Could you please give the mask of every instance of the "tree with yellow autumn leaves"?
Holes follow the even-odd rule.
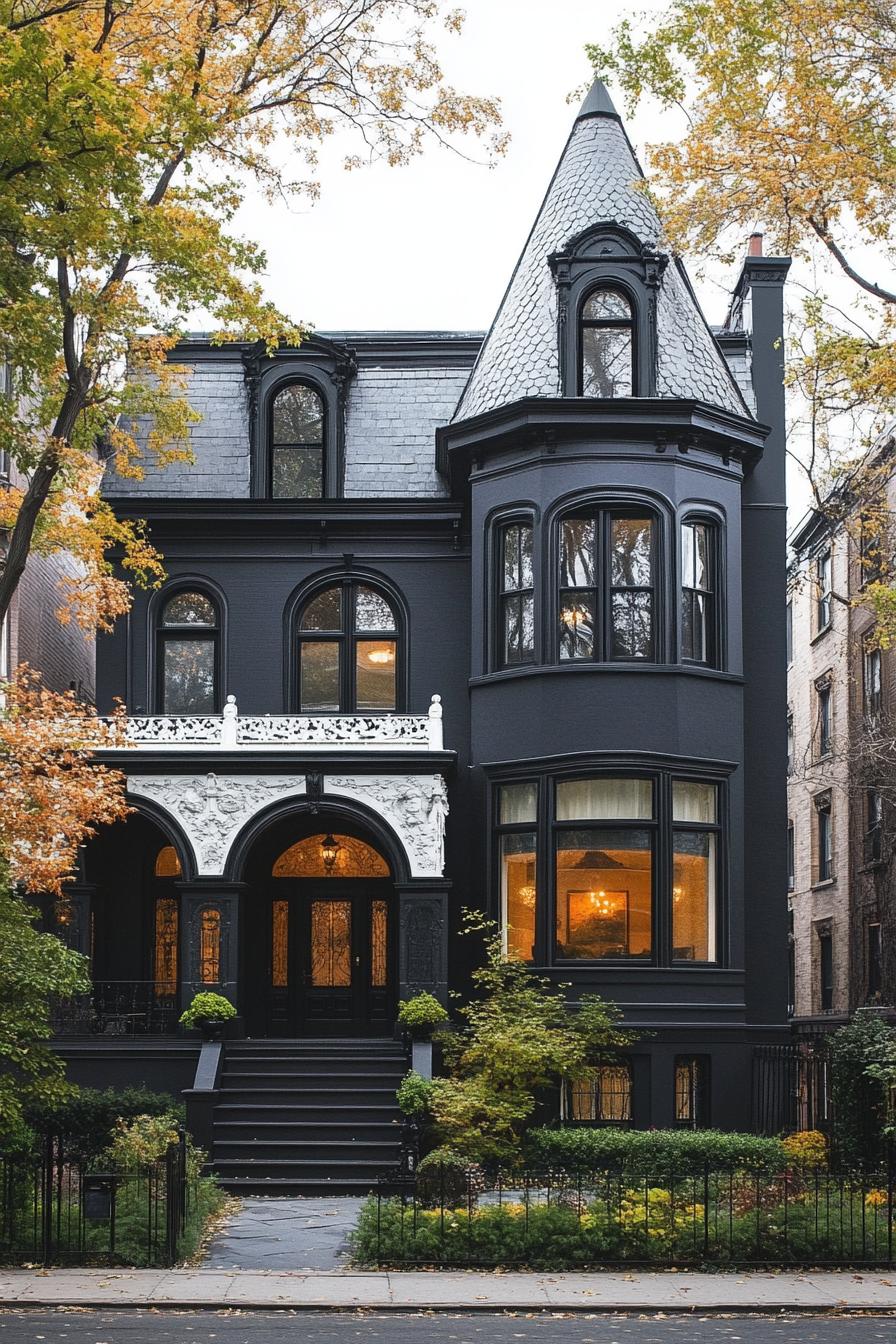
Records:
[[[816,485],[822,495],[833,481],[818,469],[825,456],[824,435],[837,416],[855,416],[868,440],[896,412],[896,7],[891,0],[693,0],[674,0],[661,14],[636,23],[626,19],[614,28],[608,43],[587,48],[596,72],[620,85],[631,108],[645,96],[684,113],[682,138],[652,146],[649,160],[670,238],[681,250],[732,258],[755,227],[766,232],[766,250],[793,254],[822,268],[813,273],[848,280],[846,303],[835,304],[812,279],[792,334],[789,376],[810,404]]]
[[[162,462],[189,457],[189,428],[196,418],[185,395],[183,373],[168,357],[190,311],[202,307],[224,333],[276,344],[301,340],[302,330],[264,300],[259,279],[265,256],[230,229],[249,181],[259,182],[272,199],[315,193],[315,158],[321,144],[337,131],[353,131],[357,145],[347,167],[377,157],[398,165],[418,153],[429,139],[450,143],[463,134],[488,138],[492,152],[502,149],[496,102],[457,92],[444,81],[435,45],[438,31],[459,32],[463,17],[439,0],[168,0],[0,0],[0,357],[13,369],[13,396],[0,399],[0,451],[7,450],[24,484],[0,496],[0,526],[9,536],[0,559],[0,620],[7,610],[31,549],[70,551],[84,571],[63,597],[63,619],[72,614],[88,629],[105,628],[129,606],[128,579],[152,586],[161,577],[161,560],[138,524],[118,520],[98,492],[102,456],[114,453],[118,473],[140,475],[143,452]],[[140,447],[132,427],[137,416],[152,424],[148,440]],[[118,552],[125,581],[107,563],[110,546]]]

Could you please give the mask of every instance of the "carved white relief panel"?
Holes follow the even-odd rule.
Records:
[[[128,782],[129,793],[147,798],[170,814],[182,829],[193,849],[198,876],[223,875],[233,841],[251,819],[275,801],[305,794],[305,777],[293,775],[132,775]],[[444,839],[448,809],[446,784],[441,774],[332,776],[325,774],[320,808],[325,811],[327,794],[358,801],[377,813],[398,837],[405,850],[412,876],[442,876],[444,871]]]
[[[194,851],[197,874],[202,877],[223,874],[232,843],[248,821],[273,802],[291,796],[299,796],[305,793],[305,776],[220,776],[210,773],[206,775],[130,776],[127,789],[133,794],[146,797],[167,811],[183,829]]]
[[[448,814],[447,793],[443,777],[439,774],[414,774],[390,776],[337,776],[326,774],[324,782],[324,793],[357,799],[379,814],[399,837],[407,855],[412,876],[442,876],[444,872],[444,843],[446,819]]]

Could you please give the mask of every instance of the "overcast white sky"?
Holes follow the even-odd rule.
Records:
[[[237,220],[241,231],[261,243],[268,254],[267,292],[290,316],[322,329],[484,329],[489,325],[564,144],[577,108],[566,101],[571,91],[590,79],[583,48],[586,41],[603,39],[626,10],[617,0],[466,0],[467,22],[461,38],[446,36],[439,46],[448,79],[466,91],[500,97],[511,142],[509,153],[492,168],[469,162],[434,144],[408,167],[395,169],[379,165],[347,173],[340,165],[346,145],[328,147],[320,167],[321,198],[315,205],[273,207],[255,196]],[[636,148],[663,136],[665,129],[655,115],[643,114],[627,123]],[[710,282],[699,285],[710,322],[720,320],[726,307],[722,286]],[[469,151],[481,159],[482,151],[471,141]],[[644,0],[643,9],[657,8],[656,0]]]

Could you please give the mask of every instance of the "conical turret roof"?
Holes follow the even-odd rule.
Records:
[[[615,223],[631,231],[645,246],[663,248],[662,225],[646,193],[635,184],[644,177],[605,84],[596,80],[581,107],[533,227],[459,403],[455,419],[468,418],[524,397],[560,397],[561,385],[557,329],[557,291],[548,260],[584,230],[599,223]],[[658,355],[656,377],[656,397],[700,399],[740,415],[751,415],[705,320],[683,268],[675,259],[664,269],[657,298]]]

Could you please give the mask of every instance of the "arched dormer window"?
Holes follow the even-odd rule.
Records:
[[[325,423],[324,402],[318,391],[305,382],[290,382],[275,392],[270,404],[269,494],[272,499],[294,500],[323,498],[326,492],[325,451]]]
[[[586,396],[607,398],[627,396],[650,397],[656,395],[657,325],[657,295],[668,258],[618,224],[608,221],[592,226],[568,241],[563,250],[548,257],[557,288],[559,357],[562,394],[567,397]]]
[[[560,661],[656,661],[657,637],[657,520],[650,510],[637,505],[632,507],[594,506],[565,515],[559,523],[559,608],[558,637]]]
[[[157,699],[160,713],[172,715],[192,715],[214,713],[220,708],[220,622],[217,604],[207,593],[192,589],[182,589],[167,598],[161,609],[157,634]]]
[[[634,370],[635,324],[631,302],[621,289],[602,286],[590,292],[582,307],[580,323],[579,360],[579,391],[582,396],[607,398],[632,396],[635,391]]]
[[[301,606],[298,618],[298,707],[301,713],[343,713],[387,712],[399,709],[400,667],[401,655],[397,617],[389,600],[370,584],[349,577],[315,592]]]

